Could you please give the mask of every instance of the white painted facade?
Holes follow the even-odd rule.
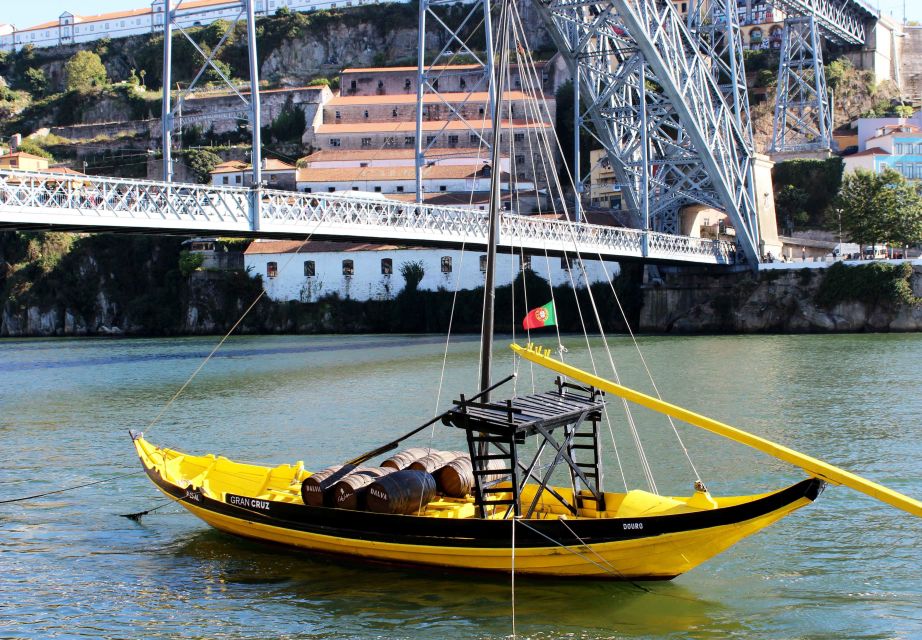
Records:
[[[149,8],[133,9],[90,16],[82,16],[65,11],[55,20],[31,27],[19,29],[12,25],[7,29],[0,28],[0,50],[21,50],[24,46],[45,47],[91,42],[103,38],[119,38],[156,32],[163,29],[164,0],[154,0]],[[183,27],[203,26],[220,19],[232,21],[240,15],[240,2],[236,0],[185,0],[176,11],[176,22]],[[380,0],[255,0],[255,11],[257,15],[271,15],[283,7],[296,11],[311,11],[377,4]]]
[[[419,286],[422,291],[473,289],[484,285],[485,253],[444,249],[390,248],[370,250],[313,252],[266,254],[248,252],[245,256],[245,267],[252,275],[261,274],[268,297],[277,301],[297,300],[311,302],[333,294],[359,301],[391,299],[400,293],[406,284],[400,270],[404,263],[420,261],[426,273]],[[572,266],[570,271],[564,268],[562,257],[531,257],[531,269],[544,279],[551,279],[554,286],[569,285],[571,276],[578,287],[585,287],[585,279],[574,257],[570,259]],[[621,271],[617,262],[605,262],[585,260],[585,271],[592,283],[605,281],[617,275]],[[520,268],[520,257],[499,254],[497,258],[497,286],[509,285]],[[390,260],[391,274],[382,273],[382,260]],[[351,259],[352,276],[345,275],[343,262]],[[450,266],[450,271],[443,270],[443,265]]]

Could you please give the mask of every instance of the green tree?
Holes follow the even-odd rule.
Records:
[[[26,84],[30,93],[36,98],[41,98],[46,94],[48,86],[48,78],[44,70],[36,67],[32,67],[27,70],[25,74]]]
[[[199,183],[206,184],[210,182],[211,178],[210,173],[221,160],[219,156],[209,151],[200,149],[190,149],[185,152],[185,156],[187,164],[190,169],[195,175]]]
[[[67,91],[86,91],[92,88],[105,86],[108,81],[106,70],[99,56],[95,53],[87,51],[79,51],[67,61],[64,68],[65,74],[65,87]]]
[[[837,200],[836,207],[842,209],[842,225],[853,242],[864,244],[890,243],[898,245],[915,244],[922,241],[922,200],[916,187],[908,182],[898,173],[890,169],[878,174],[859,169],[855,173],[845,176]]]
[[[909,118],[913,116],[914,110],[912,106],[908,105],[897,105],[893,110],[897,117],[902,118]]]

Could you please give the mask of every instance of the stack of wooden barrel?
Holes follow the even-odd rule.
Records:
[[[379,468],[350,465],[333,466],[311,475],[303,481],[301,491],[305,505],[370,511],[378,513],[403,514],[416,513],[439,494],[451,497],[463,497],[471,493],[474,487],[474,477],[471,459],[467,453],[458,451],[441,451],[425,448],[412,448],[400,452],[384,461]]]

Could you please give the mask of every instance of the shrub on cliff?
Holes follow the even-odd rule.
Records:
[[[839,261],[827,269],[816,295],[816,302],[826,308],[831,308],[840,303],[847,302],[861,302],[871,306],[878,306],[883,304],[896,305],[910,305],[919,304],[920,300],[913,295],[911,280],[913,272],[911,263],[905,262],[899,265],[877,262],[865,265],[847,266]]]
[[[67,91],[87,91],[95,87],[104,87],[108,81],[106,70],[98,54],[88,51],[79,51],[67,61],[64,68],[65,74],[65,87]]]

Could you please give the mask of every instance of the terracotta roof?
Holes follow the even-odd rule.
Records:
[[[15,152],[13,153],[7,154],[0,156],[0,159],[7,158],[19,158],[34,159],[43,160],[47,162],[49,160],[43,157],[32,154],[25,152]]]
[[[891,155],[890,153],[883,149],[879,147],[872,147],[872,148],[852,154],[848,157],[872,156],[873,155]]]
[[[398,94],[363,96],[335,96],[325,106],[349,106],[369,104],[416,104],[418,95],[414,94]],[[489,94],[485,92],[450,92],[446,93],[424,95],[424,103],[458,103],[466,101],[473,103],[486,103],[489,99]],[[529,95],[521,91],[507,91],[503,93],[504,101],[521,101],[531,99]],[[554,96],[548,96],[547,99],[554,100]]]
[[[248,171],[252,168],[250,164],[242,161],[234,160],[217,164],[210,174],[229,173],[234,173],[244,171]],[[271,158],[267,158],[262,171],[282,171],[295,170],[294,166],[277,159]]]
[[[77,176],[87,177],[86,174],[79,172],[68,167],[61,166],[57,167],[51,167],[46,171],[47,173],[68,175]]]
[[[316,127],[315,134],[337,134],[370,132],[368,133],[405,133],[416,132],[416,121],[397,121],[385,123],[374,123],[368,122],[337,124],[323,124]],[[464,130],[470,130],[468,124],[455,120],[446,122],[440,121],[424,121],[421,128],[425,131],[439,131],[444,129],[449,131]],[[549,123],[539,123],[505,120],[502,124],[503,128],[527,129],[548,128],[553,126]],[[490,120],[483,120],[478,122],[485,131],[490,129],[492,125]]]
[[[304,168],[299,168],[297,172],[297,179],[298,183],[307,182],[317,182],[325,183],[336,182],[401,180],[415,181],[415,166],[378,166],[373,167]],[[483,176],[481,167],[470,165],[434,165],[423,169],[423,179],[457,179],[472,178],[478,175]]]
[[[300,87],[286,87],[274,89],[260,89],[259,94],[262,95],[300,91],[309,90],[321,90],[328,87],[325,85],[309,85]],[[236,97],[236,94],[230,91],[220,90],[222,91],[201,92],[195,93],[195,92],[184,98],[185,100],[208,99],[214,99],[232,96]],[[243,89],[238,92],[245,96],[251,93],[249,89]]]
[[[378,149],[344,150],[332,149],[322,150],[301,158],[298,162],[331,161],[377,160],[390,159],[414,159],[416,152],[412,147],[402,149]],[[425,153],[428,159],[445,157],[450,158],[456,157],[460,158],[487,159],[489,155],[489,150],[485,148],[481,149],[470,147],[457,147],[453,148],[432,148]]]
[[[356,242],[348,243],[321,241],[310,241],[306,242],[285,240],[277,241],[253,241],[245,251],[245,255],[264,254],[288,254],[295,253],[306,254],[328,252],[386,251],[402,250],[412,248],[397,245],[383,244],[360,243]]]
[[[342,70],[341,74],[367,72],[371,73],[388,72],[417,72],[418,66],[396,66],[394,67],[349,68]],[[446,70],[455,71],[482,69],[484,65],[476,64],[459,64],[457,65],[437,65],[429,67],[428,70],[435,70],[442,71]],[[547,64],[547,61],[535,61],[533,65],[537,68],[541,68]],[[517,69],[519,65],[513,63],[510,68]]]
[[[368,73],[393,72],[414,72],[418,71],[418,66],[397,66],[393,67],[380,67],[358,68],[349,68],[342,70],[342,74],[367,72]],[[484,65],[476,64],[465,64],[463,65],[439,65],[428,68],[430,70],[448,70],[457,71],[482,69]]]

